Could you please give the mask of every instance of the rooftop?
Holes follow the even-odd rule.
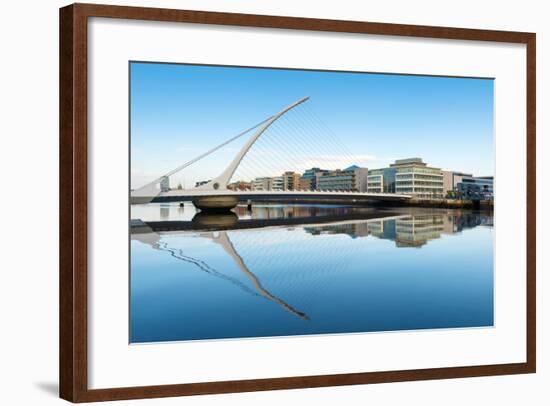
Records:
[[[390,164],[391,167],[395,166],[408,165],[412,165],[410,164],[417,165],[426,166],[426,163],[423,162],[421,158],[415,157],[413,158],[399,159],[395,160],[395,164]]]

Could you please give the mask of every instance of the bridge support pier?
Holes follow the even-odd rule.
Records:
[[[232,209],[237,205],[239,200],[237,196],[199,196],[192,199],[194,206],[202,211],[211,212],[219,212],[228,211]]]

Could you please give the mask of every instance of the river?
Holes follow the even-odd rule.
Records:
[[[207,215],[200,213],[189,203],[153,203],[131,206],[130,259],[130,343],[137,343],[318,334],[358,333],[422,329],[492,327],[494,321],[493,272],[493,218],[491,212],[442,209],[403,208],[372,208],[345,206],[274,204],[255,204],[250,212],[246,206],[239,206],[229,215]]]

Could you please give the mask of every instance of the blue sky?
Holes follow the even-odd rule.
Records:
[[[482,175],[492,175],[494,163],[493,142],[493,79],[483,79],[292,70],[147,63],[131,62],[131,169],[132,187],[138,187],[263,120],[304,96],[311,96],[304,108],[316,115],[338,138],[344,149],[355,156],[354,163],[371,168],[383,167],[399,158],[422,157],[429,165]],[[188,188],[198,180],[211,178],[222,171],[245,141],[244,137],[171,179],[172,187],[181,181]],[[338,158],[341,149],[335,147],[331,156],[335,165],[345,166],[350,154]],[[304,156],[305,165],[316,161],[298,153],[293,162]],[[264,149],[273,160],[280,160],[275,151],[272,155],[267,144]],[[270,133],[266,132],[262,137],[268,142]]]

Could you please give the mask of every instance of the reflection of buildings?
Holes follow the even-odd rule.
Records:
[[[161,205],[160,208],[160,218],[163,220],[170,218],[170,210],[171,206],[165,206]]]
[[[319,226],[313,227],[304,227],[305,231],[313,235],[330,234],[346,234],[353,238],[362,237],[368,236],[370,234],[369,229],[369,222],[354,222],[352,223],[348,223],[328,226],[320,227]]]
[[[173,218],[178,218],[184,215],[184,206],[177,206],[169,204],[161,204],[158,206],[159,212],[158,211],[160,220],[169,220]]]
[[[442,233],[444,232],[444,216],[435,216],[428,215],[424,216],[412,216],[408,218],[399,220],[395,220],[395,237],[396,246],[401,247],[416,247],[425,245],[430,240],[440,238]]]
[[[426,244],[430,240],[440,238],[442,233],[445,232],[445,216],[441,215],[423,215],[419,216],[409,216],[400,219],[390,220],[383,222],[374,222],[369,225],[369,230],[372,235],[379,238],[393,240],[397,247],[420,247]]]
[[[343,170],[338,169],[324,173],[317,177],[317,190],[335,190],[350,191],[365,192],[367,188],[367,182],[368,168],[361,168],[355,165],[353,165]]]
[[[316,252],[327,252],[341,259],[334,269],[334,263],[327,263],[327,271],[337,271],[346,267],[350,257],[350,251],[336,249],[332,239],[315,236],[326,234],[338,234],[356,238],[360,238],[369,236],[394,241],[397,247],[410,247],[419,248],[425,245],[431,240],[440,238],[442,234],[451,234],[460,232],[465,229],[483,225],[492,226],[492,216],[481,213],[453,211],[420,211],[413,214],[390,213],[387,219],[378,217],[369,219],[363,216],[358,220],[342,220],[324,225],[301,226],[304,232],[314,236],[306,241],[315,240],[315,252],[312,258],[317,258]],[[202,231],[199,237],[206,238],[222,247],[238,268],[239,273],[232,272],[225,267],[216,269],[206,258],[200,258],[200,253],[190,251],[183,245],[175,244],[173,238],[162,238],[166,235],[177,235],[180,231],[171,230],[169,225],[163,226],[156,230],[154,224],[147,224],[136,220],[132,230],[131,238],[193,266],[198,270],[227,283],[248,294],[264,298],[275,304],[285,311],[303,320],[308,320],[309,316],[303,310],[303,303],[295,299],[285,299],[277,285],[273,286],[274,280],[268,273],[261,273],[262,267],[255,273],[254,267],[259,264],[253,260],[246,262],[246,257],[251,251],[243,248],[239,254],[229,235],[235,235],[236,242],[255,249],[265,249],[266,245],[255,245],[262,239],[262,233],[229,233],[216,225],[216,231]],[[282,206],[265,206],[258,214],[266,218],[297,217],[306,217],[314,215],[313,208],[309,206],[286,207]],[[287,242],[293,242],[285,236],[279,235],[275,241],[275,246],[283,240],[284,251],[270,251],[270,258],[290,257],[308,261],[308,257],[300,247],[292,244],[293,250],[289,252]],[[347,245],[352,249],[360,250],[364,248],[362,241],[369,245],[369,238]],[[160,206],[161,217],[168,216],[170,206]],[[315,210],[328,210],[335,215],[335,208],[326,208],[320,207]],[[294,263],[295,269],[302,269],[303,263]],[[322,267],[315,266],[315,272],[324,272]],[[271,239],[263,239],[271,247],[273,243]],[[300,230],[298,241],[303,241],[303,234]],[[206,214],[215,220],[218,216]],[[248,237],[248,242],[242,240]]]
[[[431,240],[440,238],[442,234],[451,234],[458,233],[466,229],[482,226],[493,226],[492,216],[485,215],[478,213],[429,213],[423,214],[407,215],[391,219],[369,220],[365,222],[356,222],[345,224],[332,225],[304,228],[307,232],[314,235],[327,234],[347,234],[353,238],[371,235],[375,237],[395,241],[396,247],[421,247]]]
[[[493,216],[477,215],[460,215],[458,216],[452,216],[452,219],[454,228],[454,232],[460,232],[465,229],[473,228],[479,226],[484,226],[493,227]]]
[[[349,208],[345,207],[339,207],[335,206],[329,207],[318,206],[296,205],[289,205],[283,204],[279,205],[269,204],[264,205],[260,204],[255,204],[253,210],[249,211],[245,206],[237,206],[233,211],[241,218],[249,217],[255,220],[283,219],[296,218],[308,218],[326,215],[330,215],[335,216],[349,214]]]

